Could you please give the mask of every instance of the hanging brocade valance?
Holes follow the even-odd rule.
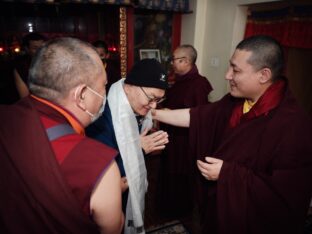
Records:
[[[58,4],[67,3],[71,3],[94,4],[107,4],[116,5],[131,6],[135,8],[153,10],[171,11],[176,12],[186,13],[190,12],[189,7],[189,0],[6,0],[9,2],[17,2],[40,3]]]
[[[186,13],[189,12],[189,0],[139,0],[133,2],[137,2],[133,5],[137,8],[146,9],[157,10],[161,10],[178,12],[182,12]]]
[[[271,36],[278,40],[282,45],[287,47],[306,48],[312,48],[312,6],[308,5],[304,6],[293,6],[281,9],[270,11],[255,11],[250,13],[246,26],[245,37],[248,37],[253,35],[262,34]]]

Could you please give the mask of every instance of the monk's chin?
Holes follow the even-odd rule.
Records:
[[[244,97],[240,94],[236,92],[231,91],[230,93],[231,95],[232,96],[236,98],[240,98]]]

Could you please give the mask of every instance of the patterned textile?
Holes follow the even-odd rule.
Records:
[[[153,227],[152,227],[147,230],[146,231],[147,234],[189,234],[189,233],[185,228],[182,223],[181,223],[178,221],[173,221],[168,223],[167,223]]]
[[[129,5],[138,8],[156,10],[162,10],[178,12],[190,12],[189,7],[189,0],[141,0],[137,1],[129,0],[56,0],[32,0],[31,2],[35,3],[36,2],[41,2],[39,3],[45,2],[50,4],[54,2],[59,3],[71,3],[69,2],[78,3],[82,3],[103,4],[126,5]],[[18,0],[20,1],[14,0],[17,2],[23,1],[25,2],[29,2],[29,0]]]

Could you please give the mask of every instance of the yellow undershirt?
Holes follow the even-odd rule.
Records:
[[[244,114],[249,112],[252,107],[253,107],[256,102],[252,102],[252,101],[246,99],[243,105],[243,112]]]

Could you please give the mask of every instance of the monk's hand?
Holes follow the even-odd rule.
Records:
[[[127,179],[126,177],[121,177],[121,188],[122,192],[124,192],[129,188],[128,184]]]
[[[203,177],[209,180],[215,181],[218,180],[222,165],[223,165],[223,160],[211,157],[205,157],[205,161],[207,162],[200,161],[202,160],[197,160],[197,166],[199,170]]]
[[[162,130],[157,131],[151,134],[147,135],[148,131],[148,129],[145,129],[141,134],[140,136],[141,146],[145,153],[147,154],[157,150],[161,150],[165,148],[165,143],[166,145],[169,141],[167,132],[162,131]]]

